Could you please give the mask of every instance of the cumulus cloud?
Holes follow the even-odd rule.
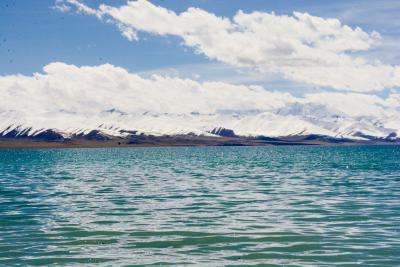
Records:
[[[389,133],[400,129],[399,94],[392,94],[386,99],[371,95],[355,93],[325,93],[309,94],[303,97],[295,97],[288,93],[269,91],[260,86],[236,85],[220,82],[199,82],[192,79],[154,75],[148,79],[124,69],[108,64],[97,66],[78,66],[55,62],[44,67],[43,72],[29,76],[21,75],[0,76],[0,132],[11,127],[32,127],[31,131],[49,128],[54,128],[66,132],[96,129],[106,130],[117,129],[137,130],[148,133],[163,134],[195,133],[203,134],[219,126],[233,129],[237,134],[254,135],[260,134],[274,136],[304,133],[311,133],[346,136],[360,131],[378,136],[385,136]]]
[[[400,67],[388,65],[376,60],[372,61],[354,54],[358,52],[370,50],[379,44],[381,37],[378,32],[366,32],[360,28],[353,28],[342,24],[338,19],[329,19],[313,16],[307,13],[294,12],[293,15],[277,15],[273,13],[258,12],[246,13],[239,11],[231,18],[222,17],[198,8],[191,8],[179,14],[161,6],[157,6],[146,0],[129,1],[124,5],[115,7],[103,4],[96,8],[92,8],[77,0],[65,0],[57,4],[76,8],[78,12],[96,16],[101,19],[116,25],[124,37],[131,41],[138,40],[138,32],[144,32],[156,35],[174,35],[183,39],[183,44],[208,57],[237,67],[248,67],[264,73],[276,73],[281,74],[287,79],[324,87],[361,92],[376,91],[400,86]]]
[[[71,10],[71,7],[63,2],[65,1],[63,0],[56,0],[55,3],[55,5],[51,7],[52,9],[57,10],[61,12],[67,12]]]
[[[266,109],[283,107],[287,103],[295,99],[287,93],[270,92],[259,86],[234,85],[221,82],[205,82],[201,83],[191,79],[154,75],[149,78],[144,78],[134,73],[130,73],[125,69],[108,64],[93,67],[85,66],[80,67],[59,62],[55,62],[45,66],[42,73],[36,73],[31,76],[16,75],[6,76],[0,76],[0,94],[1,102],[0,109],[7,110],[23,110],[31,112],[56,111],[60,109],[87,114],[94,114],[109,109],[117,109],[132,114],[139,114],[146,112],[186,114],[193,112],[214,113],[218,110],[233,110]]]

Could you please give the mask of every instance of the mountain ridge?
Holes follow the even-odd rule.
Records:
[[[133,134],[140,134],[160,136],[169,135],[186,135],[190,134],[199,136],[250,137],[264,136],[269,137],[279,137],[313,135],[325,136],[338,139],[369,140],[391,138],[397,138],[399,134],[397,123],[396,118],[384,117],[383,119],[368,116],[360,117],[351,117],[330,113],[326,110],[300,110],[296,102],[294,107],[288,107],[275,112],[267,111],[261,111],[249,113],[230,111],[226,114],[213,113],[209,114],[194,113],[188,114],[179,114],[148,112],[143,114],[130,114],[120,111],[105,115],[68,114],[62,113],[47,115],[43,118],[29,117],[24,114],[10,114],[6,112],[0,113],[0,137],[25,137],[40,138],[43,134],[53,139],[72,138],[91,136],[101,138],[98,136],[126,137]]]
[[[14,130],[8,131],[5,135],[4,132],[0,133],[0,148],[36,148],[79,147],[128,147],[137,146],[141,147],[156,146],[238,146],[303,145],[355,145],[378,144],[400,144],[400,139],[393,135],[383,138],[379,138],[368,136],[362,136],[363,140],[359,139],[336,138],[334,137],[315,134],[272,137],[264,136],[240,136],[235,134],[233,130],[220,127],[213,129],[209,135],[197,135],[192,133],[177,135],[162,135],[156,136],[135,131],[119,130],[125,134],[118,136],[108,134],[99,130],[92,130],[86,133],[83,132],[67,136],[52,129],[46,129],[34,135],[27,135],[28,129],[20,129],[20,131]]]
[[[301,96],[295,96],[286,92],[272,91],[257,85],[239,85],[220,82],[203,82],[191,79],[156,75],[148,78],[130,72],[122,68],[107,64],[96,66],[77,66],[56,62],[45,66],[42,73],[35,73],[29,76],[23,75],[14,75],[0,76],[0,137],[35,137],[45,135],[57,139],[79,138],[88,135],[94,138],[105,138],[110,137],[124,138],[132,133],[159,136],[170,136],[189,135],[214,137],[220,135],[219,128],[228,129],[221,134],[248,138],[260,136],[275,138],[280,137],[317,135],[338,139],[347,139],[363,141],[390,138],[394,139],[400,136],[400,94],[389,92],[384,96],[347,92],[335,92],[305,93]]]

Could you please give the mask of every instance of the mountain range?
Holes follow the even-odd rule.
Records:
[[[96,139],[129,138],[133,136],[183,136],[255,138],[263,137],[276,138],[292,138],[298,136],[320,136],[336,139],[361,141],[376,140],[387,140],[396,141],[400,135],[400,97],[396,94],[389,94],[385,97],[358,93],[340,92],[312,93],[299,97],[286,93],[268,90],[258,85],[236,85],[219,82],[202,82],[185,78],[154,76],[147,78],[129,72],[124,69],[107,64],[93,67],[79,67],[62,63],[53,63],[45,66],[44,73],[36,73],[31,76],[13,75],[0,77],[0,96],[2,103],[0,107],[0,138],[22,138],[56,140],[81,138]]]

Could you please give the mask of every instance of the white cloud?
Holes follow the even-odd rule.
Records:
[[[145,32],[157,35],[173,35],[181,37],[185,45],[210,58],[238,67],[249,67],[264,73],[278,73],[290,80],[343,90],[348,90],[361,92],[374,91],[400,86],[400,66],[386,65],[378,61],[372,61],[355,55],[355,52],[368,51],[378,45],[381,37],[377,32],[368,33],[359,28],[353,28],[342,24],[338,19],[327,19],[310,15],[306,13],[294,12],[292,16],[261,12],[245,13],[239,10],[232,19],[222,17],[198,8],[190,8],[186,11],[179,14],[145,0],[129,1],[124,5],[117,7],[102,4],[97,9],[91,8],[77,0],[66,0],[62,3],[76,7],[79,12],[85,13],[116,24],[124,36],[131,41],[138,39],[137,32]]]
[[[65,4],[64,1],[65,0],[56,0],[55,3],[55,5],[51,7],[52,9],[62,12],[67,12],[71,10],[71,7]]]
[[[57,62],[44,66],[44,73],[36,73],[32,76],[15,75],[7,76],[0,76],[0,84],[1,108],[5,110],[25,110],[31,112],[56,111],[61,108],[69,111],[92,114],[108,109],[115,108],[130,113],[152,112],[188,114],[194,111],[200,111],[206,113],[215,113],[218,109],[235,110],[262,109],[283,107],[289,101],[293,101],[291,96],[286,93],[275,93],[267,91],[258,86],[233,85],[221,82],[205,82],[201,83],[191,79],[154,75],[148,78],[143,78],[122,68],[108,64],[92,67],[87,66],[79,67]]]
[[[0,132],[10,126],[16,127],[20,125],[27,127],[33,127],[31,131],[43,128],[55,128],[66,132],[97,129],[103,124],[102,130],[118,129],[137,130],[148,133],[165,134],[175,134],[192,132],[201,134],[219,126],[233,129],[236,133],[246,135],[255,135],[259,134],[275,136],[302,133],[313,133],[330,135],[348,136],[358,131],[379,136],[384,136],[393,131],[400,133],[399,95],[393,94],[386,99],[371,95],[355,93],[325,93],[309,94],[304,97],[295,97],[288,93],[269,91],[259,86],[234,85],[222,82],[199,82],[192,79],[156,75],[146,78],[121,68],[108,64],[97,66],[78,66],[57,62],[45,66],[42,73],[35,73],[31,76],[17,75],[0,76]]]
[[[392,97],[385,100],[377,96],[373,95],[354,93],[333,93],[324,92],[320,93],[316,93],[304,95],[306,100],[312,103],[317,103],[325,106],[329,109],[339,110],[341,112],[349,116],[360,117],[364,116],[381,117],[392,107]]]

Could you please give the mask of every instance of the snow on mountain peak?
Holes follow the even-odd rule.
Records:
[[[194,80],[160,76],[145,78],[121,68],[108,64],[97,66],[78,66],[57,62],[44,66],[44,73],[36,73],[31,76],[17,75],[0,76],[0,133],[4,135],[13,130],[29,135],[35,135],[47,129],[53,129],[67,136],[72,134],[87,133],[93,130],[99,130],[110,135],[124,135],[122,130],[129,131],[134,130],[139,132],[159,135],[186,134],[190,133],[208,135],[218,127],[231,130],[238,135],[248,135],[281,136],[305,134],[318,134],[336,137],[357,138],[364,136],[386,137],[392,133],[400,133],[399,107],[400,99],[399,95],[393,94],[385,98],[372,95],[353,93],[320,93],[308,94],[303,97],[294,97],[288,93],[269,91],[259,86],[236,85],[219,82],[198,82]]]

